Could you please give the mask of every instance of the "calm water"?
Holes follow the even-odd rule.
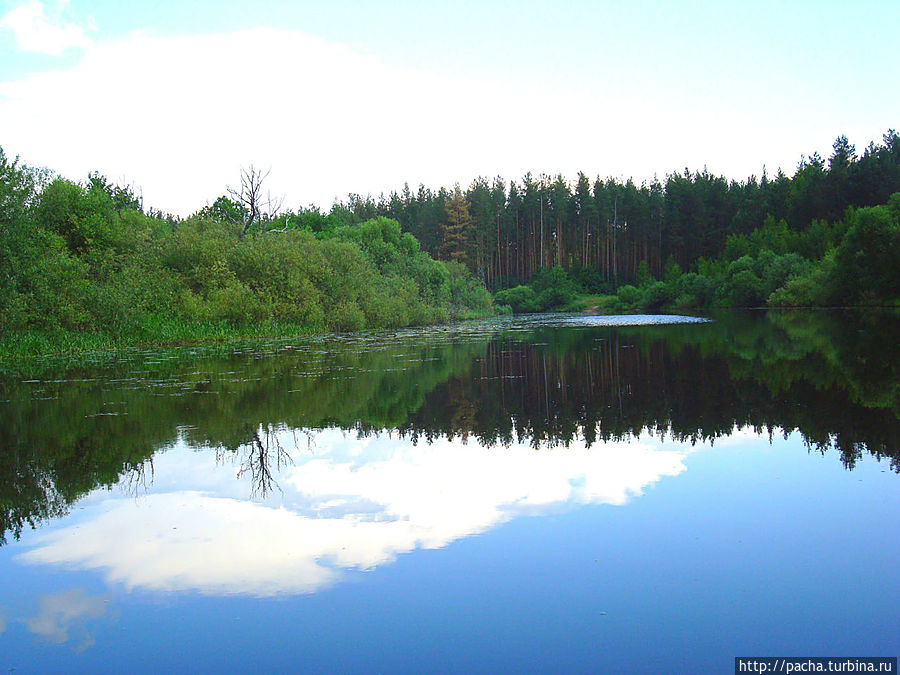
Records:
[[[111,363],[56,368],[36,376],[0,378],[0,670],[31,672],[733,672],[734,655],[896,656],[900,650],[900,587],[894,577],[900,557],[900,323],[896,315],[794,312],[733,314],[708,322],[662,323],[672,318],[543,316],[389,333],[130,354]]]

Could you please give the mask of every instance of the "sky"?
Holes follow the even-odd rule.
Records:
[[[860,151],[900,123],[900,51],[895,47],[900,5],[896,0],[711,2],[641,1],[506,2],[498,0],[439,2],[336,0],[326,2],[182,0],[0,0],[0,145],[7,154],[79,181],[93,170],[137,189],[147,207],[188,216],[238,184],[242,166],[270,170],[266,187],[292,210],[314,204],[325,210],[351,193],[378,196],[404,187],[466,185],[478,176],[520,179],[524,174],[632,178],[638,183],[676,171],[705,169],[738,181],[780,168],[791,175],[803,155],[829,156],[835,138],[844,133]]]

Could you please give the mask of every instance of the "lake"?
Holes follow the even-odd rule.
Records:
[[[100,355],[0,379],[0,669],[23,673],[296,672],[407,673],[436,672],[733,672],[735,655],[896,656],[900,650],[900,585],[893,579],[900,557],[900,320],[895,312],[757,312],[691,318],[552,315],[505,318],[421,329]]]

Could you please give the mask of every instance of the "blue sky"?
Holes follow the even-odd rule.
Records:
[[[895,47],[899,2],[507,2],[232,2],[1,0],[0,5],[0,147],[77,180],[93,169],[141,188],[149,206],[185,214],[204,206],[236,181],[241,165],[271,166],[270,187],[290,208],[312,203],[325,207],[350,192],[377,194],[410,185],[465,184],[480,175],[519,179],[525,172],[634,177],[637,182],[689,167],[741,179],[780,167],[791,174],[802,154],[829,154],[834,137],[845,133],[859,150],[898,124],[900,51]]]

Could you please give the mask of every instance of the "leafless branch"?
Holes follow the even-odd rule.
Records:
[[[241,183],[239,188],[228,187],[227,191],[231,198],[242,207],[244,214],[243,228],[239,236],[243,237],[255,223],[261,220],[273,218],[282,205],[284,199],[274,200],[268,191],[265,198],[263,196],[262,187],[272,168],[264,171],[255,167],[251,164],[248,170],[242,167],[240,173]]]
[[[275,489],[282,491],[276,480],[276,475],[281,472],[282,468],[293,463],[291,456],[280,443],[276,428],[268,425],[256,433],[247,449],[237,473],[238,479],[249,473],[251,480],[251,496],[264,498]]]

